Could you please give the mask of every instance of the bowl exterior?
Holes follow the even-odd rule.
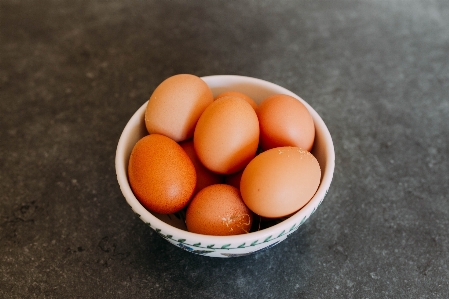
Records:
[[[319,161],[322,171],[321,183],[314,197],[300,210],[290,217],[269,228],[247,234],[234,236],[209,236],[197,234],[186,231],[183,213],[178,213],[167,215],[161,215],[149,212],[141,205],[132,192],[127,179],[127,167],[130,154],[135,143],[147,133],[144,122],[145,103],[140,107],[126,125],[118,144],[116,155],[116,165],[117,179],[123,194],[128,203],[141,220],[151,227],[156,233],[175,246],[192,253],[212,257],[236,257],[251,254],[274,246],[284,240],[309,218],[323,201],[332,180],[335,162],[335,155],[332,140],[329,132],[323,121],[313,108],[301,98],[284,88],[272,83],[262,80],[248,77],[227,75],[211,76],[201,78],[210,86],[214,96],[226,90],[233,90],[245,93],[251,97],[258,103],[270,95],[280,93],[291,95],[304,103],[309,110],[315,123],[316,129],[316,140],[312,152]]]
[[[256,241],[249,243],[244,242],[236,247],[237,244],[230,244],[230,243],[221,245],[211,244],[204,243],[204,245],[199,242],[190,242],[187,240],[182,239],[181,241],[172,238],[159,232],[160,235],[174,245],[189,252],[201,255],[212,257],[220,257],[224,258],[245,256],[274,246],[285,239],[287,236],[280,237],[273,240],[261,241],[261,243],[256,243]]]
[[[266,230],[266,233],[258,234],[254,233],[229,237],[206,236],[190,233],[186,235],[184,230],[178,231],[168,231],[162,226],[158,226],[157,222],[152,222],[139,215],[141,219],[163,238],[174,245],[189,252],[210,257],[235,257],[248,255],[274,246],[284,240],[295,231],[307,220],[307,216],[289,226],[282,223],[278,224],[279,228],[275,231]],[[176,214],[157,216],[162,221],[173,226],[176,226],[180,223],[176,223],[183,217]]]

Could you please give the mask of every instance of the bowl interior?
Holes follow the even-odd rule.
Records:
[[[252,232],[244,236],[253,235],[257,237],[262,237],[256,235],[273,233],[269,231],[281,230],[297,223],[299,219],[305,220],[314,212],[323,199],[331,183],[334,169],[334,148],[330,134],[324,122],[314,109],[297,95],[282,87],[266,81],[254,78],[230,75],[201,77],[209,86],[215,96],[222,92],[232,90],[245,93],[259,103],[268,96],[275,94],[287,94],[301,101],[308,109],[311,114],[315,124],[316,134],[314,146],[311,152],[318,160],[322,172],[321,183],[314,197],[302,209],[280,223],[260,231]],[[128,160],[135,143],[144,136],[148,134],[144,122],[145,102],[136,112],[128,122],[119,140],[116,155],[116,166],[117,178],[122,192],[128,203],[144,222],[156,223],[158,227],[162,227],[171,234],[189,235],[193,237],[200,238],[204,236],[188,232],[187,231],[181,214],[162,215],[151,213],[142,206],[132,192],[127,177]],[[243,238],[240,236],[206,236],[218,240]]]

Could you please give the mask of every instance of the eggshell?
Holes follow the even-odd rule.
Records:
[[[310,151],[313,145],[315,136],[315,128],[313,120],[307,108],[298,100],[290,96],[281,94],[276,94],[265,99],[261,102],[256,110],[260,125],[260,139],[261,147],[265,150],[277,147],[286,146],[295,146]]]
[[[150,98],[145,113],[145,122],[147,130],[150,134],[155,133],[161,134],[171,138],[178,142],[192,138],[196,123],[202,113],[213,100],[213,95],[207,84],[200,78],[196,76],[188,74],[180,74],[170,77],[165,80],[155,89]]]
[[[253,217],[253,213],[247,208],[243,202],[238,189],[234,187],[224,184],[215,184],[202,189],[192,200],[187,209],[186,216],[186,223],[188,231],[201,234],[210,235],[235,235],[248,233],[251,227]]]
[[[297,211],[301,208],[312,198],[319,186],[321,177],[321,170],[317,160],[310,152],[296,147],[280,147],[268,150],[260,154],[252,160],[244,170],[242,176],[240,183],[240,189],[242,197],[246,205],[255,213],[261,216],[269,218],[275,218],[289,215]]]
[[[255,109],[257,108],[257,105],[255,101],[250,97],[243,93],[235,91],[226,91],[228,92],[224,92],[216,96],[215,99],[216,100],[220,98],[229,96],[233,97],[237,97],[242,99],[246,101]]]
[[[244,168],[247,164],[255,155],[258,147],[259,135],[259,125],[256,113],[249,103],[239,98],[233,97],[225,97],[217,100],[208,106],[199,119],[194,132],[194,144],[195,150],[201,162],[209,169],[214,172],[224,174],[228,174],[236,172]]]
[[[195,190],[194,195],[204,188],[210,185],[224,183],[224,176],[213,172],[209,170],[202,164],[198,158],[194,149],[193,141],[194,140],[190,139],[180,143],[181,146],[187,154],[191,160],[195,167],[196,172],[197,176],[197,182]]]
[[[165,136],[157,134],[152,134],[144,137],[136,143],[131,153],[128,168],[129,182],[133,192],[136,197],[144,207],[151,211],[163,214],[168,214],[176,212],[180,210],[186,206],[190,200],[194,191],[196,183],[196,172],[193,164],[188,156],[181,146],[171,139]]]

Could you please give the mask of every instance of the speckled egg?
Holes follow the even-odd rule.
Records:
[[[241,197],[239,190],[235,187],[224,184],[215,184],[202,189],[192,200],[187,209],[186,216],[186,223],[188,231],[200,234],[209,235],[235,235],[247,233],[249,232],[252,224],[253,214],[244,203]]]
[[[196,183],[196,174],[194,166],[186,153],[179,144],[167,137],[159,134],[152,134],[144,137],[136,143],[131,153],[128,165],[128,175],[131,188],[135,196],[144,207],[151,211],[163,214],[168,214],[176,212],[184,208],[190,200],[193,194]]]
[[[261,216],[269,218],[276,218],[289,215],[299,210],[312,198],[319,186],[321,177],[321,170],[317,160],[310,152],[296,147],[280,147],[268,150],[260,154],[252,160],[244,170],[240,182],[240,189],[242,197],[246,205],[255,213]]]

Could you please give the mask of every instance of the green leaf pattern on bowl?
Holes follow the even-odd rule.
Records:
[[[187,241],[189,240],[183,239],[174,239],[172,235],[168,234],[166,235],[162,233],[161,229],[155,228],[154,229],[159,235],[165,239],[169,239],[178,243],[178,246],[186,250],[185,246],[189,246],[198,248],[211,249],[241,249],[246,248],[253,247],[257,245],[275,240],[285,235],[285,230],[280,233],[277,237],[273,238],[272,234],[266,238],[261,242],[258,240],[253,241],[248,246],[246,242],[236,247],[232,247],[231,248],[232,244],[226,244],[219,247],[215,248],[215,244],[211,244],[204,246],[202,246],[201,242],[192,244]],[[288,235],[298,229],[300,225],[304,223],[307,218],[308,217],[304,217],[299,224],[294,224],[288,231]],[[153,228],[150,223],[146,223],[151,227]],[[184,246],[179,246],[180,243]]]
[[[165,239],[168,239],[174,242],[179,247],[190,252],[200,254],[207,254],[215,251],[215,249],[224,249],[228,250],[237,249],[241,249],[253,247],[267,242],[271,242],[275,240],[290,234],[297,230],[308,218],[306,215],[299,223],[295,223],[288,231],[284,230],[276,237],[274,237],[271,235],[267,237],[260,243],[258,239],[248,244],[245,242],[236,247],[232,247],[232,244],[226,244],[219,247],[215,248],[215,244],[202,245],[201,242],[193,243],[193,244],[186,239],[174,239],[172,235],[168,234],[164,234],[161,229],[154,227],[150,222],[144,222],[149,226],[156,231],[156,233]],[[241,256],[253,253],[259,250],[248,253],[240,254],[222,253],[223,255],[231,257],[232,256]],[[324,196],[319,203],[313,210],[309,216],[314,213],[317,208],[322,202],[325,196]],[[280,241],[276,241],[266,247],[268,248],[273,246]],[[327,189],[325,195],[326,195],[328,191]],[[139,217],[140,219],[140,215],[136,213]]]

